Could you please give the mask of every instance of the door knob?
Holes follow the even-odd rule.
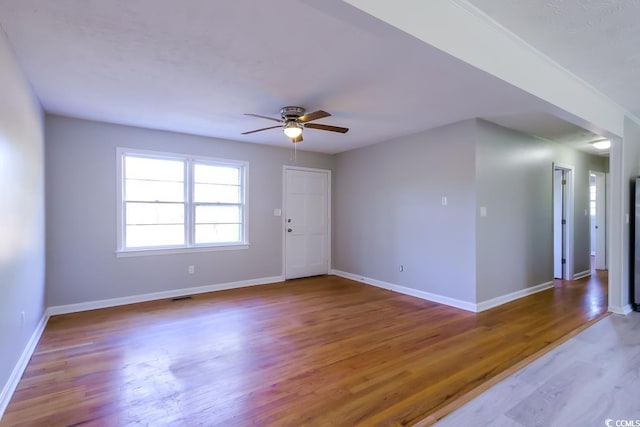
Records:
[[[290,228],[287,229],[288,232],[292,232],[293,230]]]

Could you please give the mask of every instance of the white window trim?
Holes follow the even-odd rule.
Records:
[[[211,157],[137,149],[122,147],[116,147],[116,221],[117,239],[115,252],[117,257],[128,257],[217,251],[238,250],[248,249],[250,245],[249,236],[249,203],[248,199],[249,177],[249,162]],[[124,189],[123,170],[123,159],[126,154],[137,154],[147,157],[154,157],[162,159],[186,161],[184,185],[188,201],[185,205],[185,245],[175,246],[124,248],[125,232],[123,225],[124,217],[124,209],[123,193]],[[193,177],[192,164],[195,162],[205,163],[209,162],[219,165],[242,166],[242,178],[241,193],[243,222],[242,233],[244,238],[242,242],[211,244],[193,244],[194,232],[192,225],[195,219],[192,204],[191,190]]]

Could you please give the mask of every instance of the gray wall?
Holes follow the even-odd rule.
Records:
[[[474,191],[475,169],[475,121],[466,121],[407,137],[342,153],[337,156],[335,169],[333,263],[335,269],[432,293],[469,302],[475,302],[475,200]],[[442,206],[441,196],[448,197],[448,206]],[[404,264],[405,272],[399,272],[399,264]]]
[[[85,302],[200,286],[277,276],[282,275],[282,218],[273,216],[274,208],[282,208],[282,184],[283,164],[326,169],[333,169],[333,158],[327,155],[297,151],[297,163],[292,161],[293,150],[250,144],[52,116],[46,116],[47,238],[47,275],[48,305],[53,306]],[[238,250],[116,258],[116,150],[118,146],[249,161],[249,225],[250,249]],[[195,275],[187,274],[188,265],[195,265]]]
[[[580,152],[556,143],[535,138],[480,120],[469,120],[412,136],[339,154],[336,161],[334,199],[335,203],[333,264],[335,269],[473,303],[481,302],[553,280],[553,254],[552,171],[554,163],[574,165],[574,273],[582,272],[590,268],[589,215],[589,170],[607,172],[609,159]],[[448,206],[441,206],[441,196],[448,196]],[[487,207],[487,217],[480,217],[480,207]],[[405,264],[405,272],[399,273],[398,264]]]
[[[479,302],[547,282],[553,279],[553,260],[552,171],[554,163],[574,165],[574,274],[590,269],[590,217],[584,213],[589,207],[589,170],[607,172],[609,159],[580,152],[559,144],[534,138],[478,119],[477,125],[478,137],[476,166],[477,184],[477,205],[487,207],[487,217],[480,217],[477,210],[477,282]]]
[[[640,174],[640,126],[632,120],[625,118],[624,129],[625,129],[624,140],[623,163],[623,170],[622,174],[624,190],[622,195],[624,209],[623,213],[626,214],[631,212],[632,188],[632,183]],[[632,274],[633,270],[629,257],[623,255],[622,260],[622,287],[619,295],[614,294],[610,296],[610,305],[618,307],[624,307],[631,303],[630,292],[630,287],[633,280]],[[623,235],[623,248],[630,248],[634,239],[630,234],[630,225],[625,220]]]
[[[0,390],[4,388],[20,356],[44,313],[44,273],[45,269],[44,246],[44,159],[42,111],[28,83],[22,75],[8,46],[4,35],[0,30]],[[24,323],[20,318],[23,311],[25,315]]]

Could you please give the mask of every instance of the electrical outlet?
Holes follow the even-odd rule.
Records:
[[[195,272],[195,266],[193,265],[189,265],[188,268],[188,273],[190,274],[194,274]]]

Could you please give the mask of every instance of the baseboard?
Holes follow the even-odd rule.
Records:
[[[554,281],[550,281],[531,287],[527,288],[508,294],[504,295],[488,300],[481,302],[477,304],[477,310],[478,312],[487,310],[504,304],[542,291],[552,288],[554,285]]]
[[[404,294],[430,301],[469,311],[476,312],[476,305],[473,303],[444,296],[423,291],[370,278],[338,270],[331,270],[330,274],[336,275],[345,278],[381,288]]]
[[[357,275],[338,270],[333,269],[329,271],[331,274],[367,284],[401,293],[434,302],[443,304],[473,312],[481,312],[518,299],[552,288],[555,282],[551,281],[478,303],[476,304],[461,300],[451,298],[390,283],[369,278],[361,275]]]
[[[45,311],[23,351],[10,376],[7,382],[4,386],[0,394],[0,420],[1,420],[8,405],[28,364],[34,352],[47,323],[49,317]]]
[[[608,311],[613,313],[622,315],[626,315],[630,314],[633,310],[631,304],[628,304],[622,307],[614,306],[610,306],[608,307]]]
[[[149,301],[197,294],[217,291],[247,287],[280,282],[285,281],[284,276],[270,277],[240,281],[197,287],[179,289],[117,298],[93,301],[81,303],[49,307],[46,312],[49,316],[72,313],[91,310],[111,307]]]
[[[581,279],[592,275],[591,270],[585,270],[585,271],[573,274],[573,280],[576,280]]]

